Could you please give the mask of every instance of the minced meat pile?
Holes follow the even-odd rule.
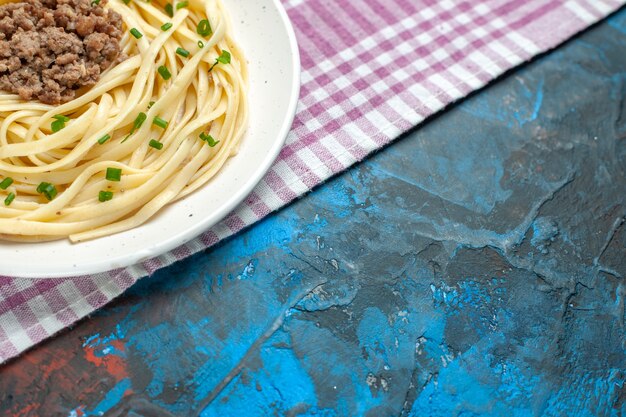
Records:
[[[85,86],[93,86],[99,80],[101,72],[115,62],[120,56],[120,41],[122,34],[122,19],[118,13],[103,8],[106,0],[95,1],[89,0],[27,0],[22,2],[10,3],[0,6],[0,90],[18,94],[24,100],[37,99],[46,104],[57,104],[69,101],[75,97],[76,90]]]

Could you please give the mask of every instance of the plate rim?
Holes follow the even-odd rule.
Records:
[[[277,11],[287,35],[291,57],[291,70],[293,74],[290,87],[292,92],[287,107],[287,111],[274,142],[254,173],[243,186],[238,188],[219,210],[215,212],[213,216],[207,216],[184,231],[168,238],[144,250],[140,250],[115,260],[119,265],[111,266],[112,260],[102,260],[79,267],[63,271],[59,270],[50,272],[26,271],[17,275],[0,271],[0,276],[28,279],[78,278],[90,275],[110,273],[124,269],[160,256],[196,238],[221,221],[238,206],[242,203],[245,199],[262,180],[278,157],[294,122],[301,89],[301,59],[297,39],[293,25],[285,9],[280,0],[271,0]]]

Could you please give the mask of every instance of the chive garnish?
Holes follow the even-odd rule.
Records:
[[[6,177],[1,183],[0,181],[0,189],[5,190],[15,181],[10,177]]]
[[[173,25],[172,23],[168,22],[166,23],[161,26],[161,30],[164,31],[166,31],[170,29]]]
[[[130,2],[130,0],[122,0],[127,6]]]
[[[57,195],[57,191],[54,185],[50,185],[44,191],[44,195],[45,195],[47,199],[51,201]]]
[[[155,116],[153,120],[153,124],[164,129],[166,129],[168,125],[168,122],[165,120],[157,116]]]
[[[142,112],[140,112],[136,118],[133,123],[133,127],[131,129],[129,133],[121,142],[122,143],[129,139],[129,138],[134,132],[140,128],[147,118],[146,114]]]
[[[55,121],[51,123],[51,131],[55,133],[59,131],[65,127],[65,123],[69,121],[71,119],[66,116],[62,115],[56,115],[52,117],[56,120]]]
[[[182,8],[184,8],[188,6],[188,1],[183,1],[176,4],[176,10],[178,10]]]
[[[138,29],[134,28],[133,27],[130,31],[131,35],[137,39],[140,39],[143,35]]]
[[[212,147],[216,146],[219,142],[220,141],[215,141],[215,139],[210,135],[203,132],[200,134],[200,138],[202,141],[206,141],[209,146]]]
[[[167,3],[164,7],[165,12],[166,12],[169,17],[173,17],[174,13],[173,7],[171,3]]]
[[[91,3],[92,8],[94,6],[95,6],[99,5],[100,1],[101,0],[92,0]]]
[[[176,54],[177,54],[184,57],[188,57],[190,53],[190,52],[185,49],[181,47],[178,47],[176,50]]]
[[[149,146],[155,149],[160,150],[163,148],[163,143],[160,142],[156,140],[152,139],[149,143]]]
[[[147,117],[146,113],[140,112],[136,118],[133,123],[133,126],[130,131],[130,134],[134,133],[135,131],[139,129],[147,118]]]
[[[204,44],[200,39],[197,44],[200,49],[201,47],[201,50],[204,46]]]
[[[107,191],[100,191],[99,194],[98,198],[100,202],[105,202],[111,200],[113,197],[113,192]]]
[[[4,203],[7,207],[8,206],[12,203],[16,196],[12,191],[11,194],[10,192],[6,198],[5,197]]]
[[[63,121],[57,120],[51,123],[51,131],[55,133],[59,131],[65,127],[65,123]]]
[[[206,19],[202,19],[198,24],[197,29],[197,33],[204,37],[208,36],[212,33],[212,29],[208,20]]]
[[[217,57],[215,63],[209,68],[208,72],[211,72],[214,67],[219,63],[225,64],[229,64],[231,61],[231,55],[228,51],[224,50],[223,49],[219,57]]]
[[[37,190],[36,188],[37,193],[44,194],[44,195],[50,202],[58,193],[56,189],[55,186],[47,182],[43,182],[38,185]]]
[[[228,51],[224,50],[222,50],[222,52],[218,58],[217,57],[216,61],[224,64],[229,64],[231,61],[231,55]]]
[[[168,80],[171,78],[171,74],[167,67],[163,66],[159,66],[157,70],[158,72],[164,80]]]
[[[108,134],[107,134],[98,139],[98,143],[101,145],[103,144],[111,138],[112,137]]]
[[[155,101],[150,101],[148,107],[146,108],[150,109],[155,103]]]
[[[121,176],[122,170],[119,168],[108,167],[106,171],[106,179],[110,181],[114,181],[118,182],[121,180]]]

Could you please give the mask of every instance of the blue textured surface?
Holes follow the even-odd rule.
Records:
[[[215,248],[173,265],[138,283],[126,295],[91,318],[1,369],[0,410],[15,416],[39,415],[186,416],[583,416],[617,417],[626,414],[626,335],[625,330],[626,218],[626,11],[621,11],[607,22],[459,104],[360,165],[335,178],[306,197]]]

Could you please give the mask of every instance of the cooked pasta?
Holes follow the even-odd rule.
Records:
[[[122,15],[124,30],[120,45],[126,59],[102,73],[98,83],[72,100],[58,106],[23,100],[16,95],[0,91],[0,235],[5,240],[48,240],[68,237],[74,243],[124,231],[141,225],[166,205],[186,196],[212,179],[224,164],[236,151],[247,125],[247,72],[245,60],[233,37],[231,23],[220,0],[189,0],[169,5],[160,1],[133,0],[126,4],[120,0],[112,0],[105,6]]]

